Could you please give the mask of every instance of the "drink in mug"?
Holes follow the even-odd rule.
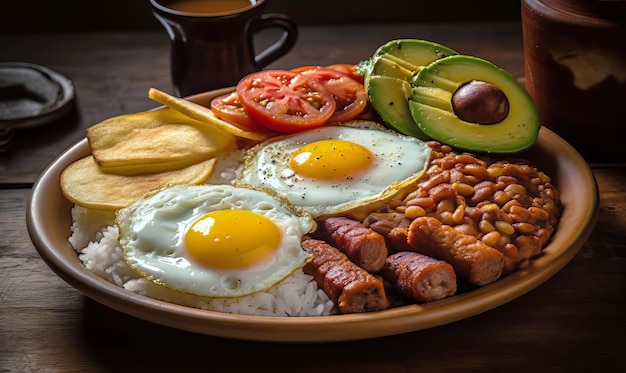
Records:
[[[177,0],[168,4],[168,7],[176,11],[195,13],[218,13],[235,11],[249,7],[254,3],[249,0]]]

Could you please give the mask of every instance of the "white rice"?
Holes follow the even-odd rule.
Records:
[[[118,230],[114,223],[114,213],[88,209],[75,205],[71,211],[73,223],[71,227],[72,233],[68,240],[85,266],[97,275],[114,284],[139,294],[172,303],[208,310],[238,314],[270,316],[321,316],[335,313],[334,304],[318,286],[312,276],[306,274],[300,269],[269,290],[237,298],[209,298],[174,291],[142,277],[125,262],[118,240]],[[219,160],[213,175],[206,183],[221,184],[231,183],[236,176],[241,153],[235,152],[230,156]]]

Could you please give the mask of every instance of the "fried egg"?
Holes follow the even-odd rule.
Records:
[[[268,289],[302,266],[310,259],[310,255],[302,249],[300,244],[302,236],[312,230],[315,224],[310,216],[296,214],[282,201],[262,191],[225,185],[178,185],[168,187],[149,193],[116,213],[116,223],[119,229],[119,241],[127,263],[146,278],[177,291],[208,297],[237,297]]]
[[[285,197],[294,205],[303,209],[315,217],[355,211],[398,195],[416,182],[423,172],[430,157],[430,148],[421,140],[384,129],[375,122],[362,121],[340,126],[326,126],[272,139],[251,149],[245,157],[243,167],[234,185],[270,189]]]

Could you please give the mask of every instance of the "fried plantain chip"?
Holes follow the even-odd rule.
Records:
[[[134,175],[172,171],[215,157],[222,153],[233,150],[235,146],[235,138],[229,133],[218,128],[208,126],[169,108],[164,108],[158,110],[122,115],[107,119],[87,129],[87,138],[96,162],[103,172],[120,175]]]
[[[235,136],[251,140],[262,141],[268,138],[276,135],[276,133],[271,131],[253,131],[243,128],[222,120],[215,115],[209,108],[185,99],[172,96],[154,88],[150,88],[149,93],[149,98],[172,109],[176,110],[185,115],[209,125],[213,126],[228,132]]]
[[[96,163],[94,157],[91,155],[74,162],[64,169],[61,175],[60,185],[63,193],[68,200],[83,207],[104,210],[115,210],[125,207],[146,193],[166,185],[185,184],[195,185],[205,182],[213,172],[217,158],[213,158],[187,167],[179,170],[153,174],[127,176],[104,173]]]

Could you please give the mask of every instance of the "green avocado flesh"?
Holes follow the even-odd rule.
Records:
[[[475,57],[460,55],[456,55],[437,60],[420,70],[411,82],[413,87],[408,104],[411,117],[422,132],[430,138],[455,147],[471,151],[494,153],[513,153],[530,148],[536,141],[540,127],[538,113],[533,100],[520,83],[506,72],[489,62]],[[471,81],[483,81],[492,84],[500,89],[509,101],[509,113],[501,122],[486,125],[468,122],[457,117],[452,108],[452,97],[458,88]]]
[[[405,80],[387,76],[371,76],[368,81],[370,103],[377,111],[385,123],[399,132],[409,136],[413,136],[422,140],[427,140],[430,138],[424,134],[415,123],[410,113],[408,104],[411,93],[411,85]]]
[[[443,45],[428,41],[416,39],[397,39],[389,42],[378,48],[374,54],[373,58],[382,57],[386,57],[395,60],[400,64],[408,68],[419,69],[433,61],[447,56],[459,54],[457,52]]]
[[[408,81],[414,78],[420,68],[418,65],[418,67],[406,64],[400,64],[401,60],[399,62],[397,58],[388,58],[391,56],[380,56],[373,64],[371,73],[368,77],[379,76],[392,77]]]
[[[373,109],[378,113],[385,124],[401,133],[419,138],[424,140],[429,139],[415,123],[409,110],[408,101],[412,82],[421,69],[440,58],[456,54],[458,53],[442,45],[427,41],[415,39],[397,39],[380,46],[368,62],[365,73],[365,86]]]

